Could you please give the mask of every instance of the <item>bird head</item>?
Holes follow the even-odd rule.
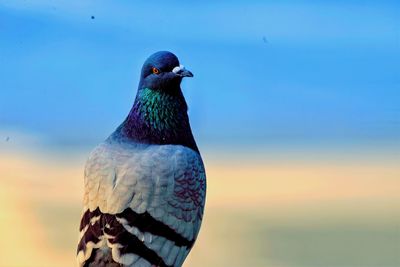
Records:
[[[160,51],[151,55],[144,63],[142,68],[139,86],[139,89],[147,88],[155,90],[162,90],[167,91],[181,88],[180,87],[180,83],[184,77],[193,77],[193,75],[190,71],[186,70],[184,66],[180,64],[178,59],[173,53],[166,51]]]

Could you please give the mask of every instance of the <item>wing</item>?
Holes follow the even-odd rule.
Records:
[[[85,170],[85,182],[84,211],[81,224],[81,238],[78,248],[78,261],[82,266],[90,258],[93,251],[100,248],[110,248],[114,261],[127,266],[180,266],[191,249],[199,231],[204,208],[206,184],[204,167],[200,155],[196,152],[186,147],[173,145],[138,147],[133,146],[128,148],[115,145],[103,144],[94,151],[90,157]]]

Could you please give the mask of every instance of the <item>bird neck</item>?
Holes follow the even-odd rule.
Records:
[[[192,134],[187,113],[187,105],[181,90],[172,94],[161,90],[154,90],[147,88],[139,89],[133,106],[127,118],[117,130],[122,135],[136,142],[150,144],[174,144],[186,146],[198,152],[198,150]]]

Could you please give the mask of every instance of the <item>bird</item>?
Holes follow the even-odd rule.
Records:
[[[141,69],[139,84],[133,106],[125,119],[111,135],[93,149],[86,162],[84,170],[84,182],[83,209],[80,222],[77,255],[78,266],[90,267],[115,266],[156,267],[174,267],[181,266],[193,246],[198,235],[203,217],[206,193],[206,176],[204,164],[192,132],[187,111],[188,107],[181,88],[182,78],[193,77],[192,73],[183,66],[172,52],[160,51],[149,56]]]

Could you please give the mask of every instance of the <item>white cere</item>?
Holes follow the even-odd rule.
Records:
[[[181,71],[185,70],[185,69],[184,65],[181,65],[174,67],[172,71],[172,72],[177,73],[179,73]]]

